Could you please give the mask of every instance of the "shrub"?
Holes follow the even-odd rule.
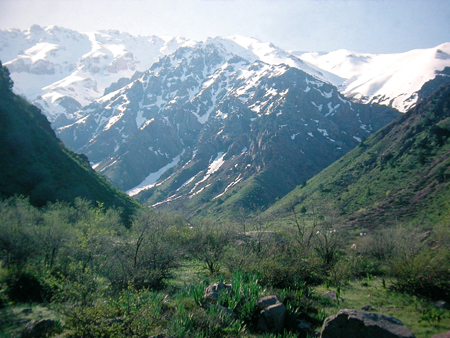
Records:
[[[390,273],[395,279],[394,286],[399,289],[415,294],[420,294],[436,300],[442,299],[450,302],[450,254],[445,248],[441,249],[435,249],[423,248],[416,256],[403,258],[401,255],[392,260],[390,264]]]
[[[25,272],[13,272],[9,273],[5,280],[6,288],[6,295],[11,301],[16,302],[22,303],[31,302],[42,302],[49,299],[51,296],[51,291],[49,287],[42,283],[33,275],[29,273]]]

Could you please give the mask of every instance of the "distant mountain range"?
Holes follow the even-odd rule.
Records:
[[[326,54],[289,52],[252,38],[239,37],[217,38],[199,42],[178,38],[136,37],[115,31],[80,33],[57,27],[44,28],[35,25],[28,30],[0,30],[0,58],[10,71],[16,90],[40,107],[50,120],[59,138],[70,148],[87,156],[94,168],[121,189],[149,205],[180,209],[187,215],[215,213],[230,210],[238,205],[251,208],[267,206],[313,176],[355,147],[373,133],[398,117],[399,113],[391,107],[404,111],[417,102],[419,87],[450,64],[450,45],[446,44],[430,49],[392,55],[365,55],[341,51]]]
[[[304,61],[312,64],[317,67],[340,77],[343,81],[330,77],[329,80],[339,88],[340,92],[347,97],[355,99],[365,103],[376,103],[390,106],[404,112],[413,107],[417,101],[419,91],[424,83],[435,78],[437,73],[450,66],[450,43],[445,43],[433,48],[413,50],[404,53],[392,54],[365,54],[342,50],[326,53],[292,53],[298,56]]]

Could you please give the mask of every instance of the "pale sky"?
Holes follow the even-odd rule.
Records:
[[[239,35],[254,37],[264,42],[270,42],[284,49],[302,51],[331,51],[343,48],[357,52],[376,53],[391,53],[402,52],[413,49],[434,47],[445,42],[450,42],[450,0],[445,0],[0,0],[0,29],[18,28],[25,29],[34,24],[45,26],[54,25],[72,29],[82,32],[104,29],[115,29],[135,35],[180,36],[201,41],[209,37]]]

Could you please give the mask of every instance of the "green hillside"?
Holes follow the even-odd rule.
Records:
[[[426,227],[431,227],[437,222],[448,216],[450,195],[450,84],[442,86],[431,95],[406,114],[373,135],[352,151],[307,182],[304,187],[298,187],[275,205],[268,211],[282,218],[291,216],[293,212],[306,213],[324,204],[332,208],[345,224],[358,228],[368,228],[396,224],[419,224]]]
[[[39,207],[55,201],[72,201],[77,197],[81,197],[91,201],[103,203],[105,207],[120,207],[125,209],[125,214],[130,214],[139,204],[110,184],[103,178],[92,170],[85,156],[76,154],[67,149],[56,137],[46,117],[41,114],[40,110],[22,98],[12,93],[12,83],[7,69],[0,64],[0,194],[2,198],[18,195],[28,196],[32,204]]]

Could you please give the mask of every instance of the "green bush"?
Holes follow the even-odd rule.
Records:
[[[399,289],[409,292],[409,293],[422,295],[437,300],[443,300],[450,301],[450,254],[446,248],[433,249],[425,248],[419,252],[415,257],[409,257],[399,256],[392,260],[390,264],[390,273],[395,279],[394,286]]]
[[[51,297],[52,292],[49,286],[43,283],[35,276],[29,273],[25,272],[12,272],[7,275],[5,280],[6,288],[6,295],[11,301],[21,303],[37,303],[49,300]]]

